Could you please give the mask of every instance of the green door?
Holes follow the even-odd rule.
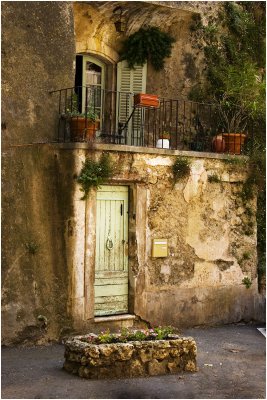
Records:
[[[95,273],[95,316],[122,314],[128,312],[128,248],[128,187],[124,186],[102,186],[97,193],[97,209],[96,232],[96,250]]]

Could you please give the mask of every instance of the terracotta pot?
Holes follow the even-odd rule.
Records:
[[[238,133],[224,133],[222,134],[224,141],[225,139],[225,153],[234,154],[241,154],[242,147],[244,144],[246,138],[246,134]]]
[[[86,125],[86,119],[83,117],[72,117],[70,121],[71,139],[73,141],[86,141],[95,139],[95,135],[100,126],[99,121],[93,121],[88,119]]]
[[[156,95],[144,94],[140,93],[134,95],[134,104],[135,106],[150,107],[158,108],[159,106],[159,97]]]
[[[225,147],[226,147],[225,141],[222,134],[219,134],[214,137],[212,141],[212,150],[217,153],[223,153],[225,151]]]

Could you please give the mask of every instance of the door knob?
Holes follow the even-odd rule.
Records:
[[[108,238],[106,242],[106,246],[108,250],[111,250],[113,248],[113,244],[112,239]]]

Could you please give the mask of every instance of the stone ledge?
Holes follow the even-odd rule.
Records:
[[[122,315],[117,315],[102,317],[95,317],[94,320],[95,323],[109,322],[116,321],[131,320],[135,320],[136,316],[134,315],[128,314],[124,314]]]
[[[72,150],[75,149],[82,149],[94,151],[111,151],[118,152],[137,153],[152,154],[170,156],[181,156],[198,158],[202,158],[219,159],[223,160],[236,157],[235,155],[223,154],[208,152],[187,151],[167,149],[151,148],[147,147],[122,145],[111,144],[87,143],[70,142],[68,143],[56,143],[52,145],[60,149]],[[247,159],[248,157],[239,155],[238,157]]]

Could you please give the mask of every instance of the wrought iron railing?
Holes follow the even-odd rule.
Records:
[[[159,107],[148,107],[134,106],[134,94],[130,93],[107,90],[97,86],[80,87],[82,86],[62,89],[51,93],[58,96],[58,108],[59,118],[57,136],[58,142],[88,142],[122,144],[132,146],[142,146],[156,148],[165,148],[181,150],[226,152],[237,154],[244,153],[248,140],[252,138],[252,133],[245,132],[235,135],[231,133],[223,133],[219,110],[216,105],[176,99],[159,99]]]

